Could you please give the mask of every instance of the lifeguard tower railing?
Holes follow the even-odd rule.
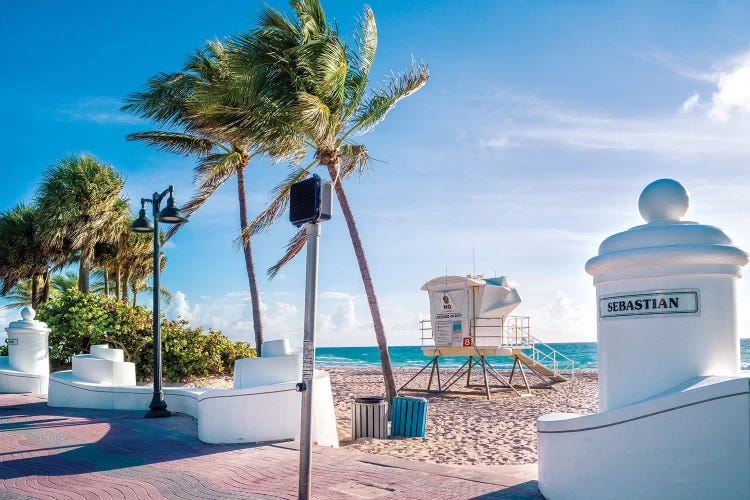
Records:
[[[524,350],[530,351],[528,357],[533,364],[547,367],[554,376],[560,376],[563,371],[572,378],[575,373],[575,362],[568,357],[531,335],[530,316],[506,316],[497,318],[475,318],[470,321],[470,335],[472,339],[472,347],[479,349],[486,348],[508,349],[512,351]],[[436,347],[430,320],[420,320],[420,327],[422,348],[431,348]]]

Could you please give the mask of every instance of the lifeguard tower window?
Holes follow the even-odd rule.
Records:
[[[322,181],[319,176],[314,175],[310,178],[292,185],[290,191],[290,222],[297,227],[309,222],[316,223],[321,220],[329,220],[331,217],[332,205],[332,199],[331,195],[332,189],[331,183],[326,181]]]

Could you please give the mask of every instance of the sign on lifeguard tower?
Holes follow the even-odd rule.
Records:
[[[517,290],[510,286],[505,276],[485,279],[477,277],[443,276],[431,280],[424,284],[421,289],[428,292],[430,301],[431,322],[433,330],[433,336],[436,347],[472,347],[478,345],[489,345],[489,338],[496,338],[495,343],[501,337],[502,329],[498,321],[494,321],[505,317],[520,304],[521,300]]]

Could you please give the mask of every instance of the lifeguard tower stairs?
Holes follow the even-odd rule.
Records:
[[[458,389],[465,379],[465,387],[470,389],[483,388],[487,398],[495,391],[508,389],[519,395],[531,395],[531,386],[527,373],[540,381],[534,387],[550,387],[552,383],[565,381],[575,376],[575,362],[531,335],[529,316],[513,316],[507,315],[521,303],[518,291],[510,286],[506,277],[487,278],[479,277],[442,276],[429,281],[422,288],[430,297],[431,319],[419,322],[423,355],[432,358],[414,375],[398,391],[427,392],[444,392]],[[446,356],[467,358],[460,368],[448,374],[447,378],[441,375],[440,358]],[[513,358],[512,370],[507,378],[490,364],[490,357]],[[420,375],[429,369],[429,375],[426,388],[415,387]],[[481,373],[481,383],[476,383],[472,378],[472,371]]]

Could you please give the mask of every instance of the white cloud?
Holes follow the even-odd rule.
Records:
[[[70,119],[76,121],[83,121],[101,124],[132,124],[145,123],[145,121],[131,113],[122,112],[120,109],[122,102],[117,99],[105,97],[96,97],[85,99],[60,109],[59,113],[66,116]]]
[[[743,117],[750,116],[750,52],[732,60],[729,68],[717,73],[717,88],[712,97],[712,105],[708,115],[712,119],[725,122],[736,116]]]
[[[500,125],[490,132],[479,132],[478,144],[485,149],[499,149],[526,144],[545,143],[587,150],[639,151],[679,157],[692,156],[729,156],[750,154],[750,117],[739,117],[731,122],[714,120],[702,115],[682,113],[636,117],[621,117],[599,113],[584,112],[570,109],[536,98],[520,96],[506,96],[503,104],[513,116],[512,123]],[[731,110],[740,105],[740,101],[734,98]],[[683,105],[694,106],[689,99]],[[747,105],[750,110],[750,100]]]
[[[699,104],[700,100],[700,95],[697,93],[695,93],[685,101],[680,108],[681,112],[687,113],[693,110]]]

